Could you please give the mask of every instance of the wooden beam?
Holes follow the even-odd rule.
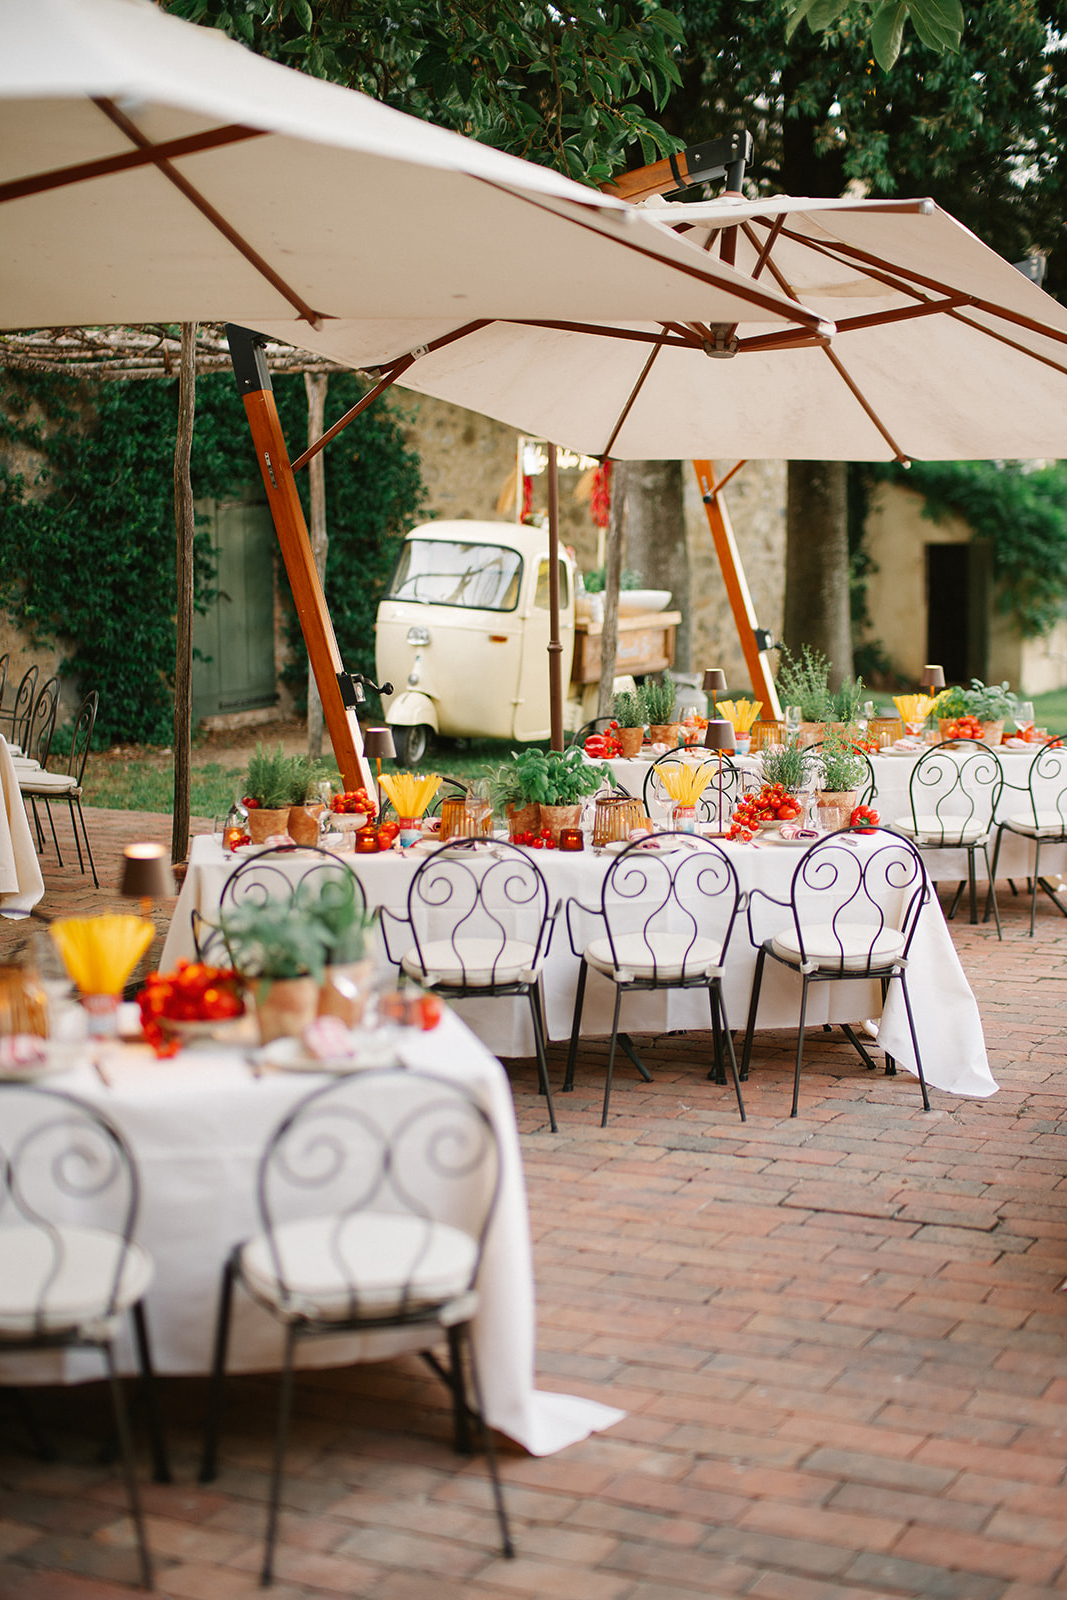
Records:
[[[235,374],[243,400],[266,492],[309,658],[322,703],[324,717],[345,789],[371,788],[373,774],[366,757],[355,709],[345,706],[338,677],[344,669],[311,544],[273,394],[268,370],[255,336],[242,329],[229,328],[229,334]]]
[[[694,465],[713,541],[755,697],[762,701],[765,720],[782,720],[782,710],[770,671],[766,653],[758,648],[756,637],[757,618],[736,544],[728,513],[721,491],[726,479],[716,484],[712,463],[707,460],[694,460]]]

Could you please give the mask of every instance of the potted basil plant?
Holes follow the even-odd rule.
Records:
[[[548,828],[557,844],[561,828],[580,825],[581,799],[594,793],[606,779],[610,783],[611,771],[605,764],[590,764],[579,747],[573,745],[564,751],[544,751],[538,748],[528,748],[512,755],[512,760],[497,771],[490,780],[491,792],[507,813],[510,837]]]

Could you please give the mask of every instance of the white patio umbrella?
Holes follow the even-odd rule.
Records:
[[[1067,451],[1067,311],[930,200],[877,201],[778,198],[765,201],[722,200],[649,209],[714,255],[724,250],[753,282],[769,281],[837,325],[831,341],[818,334],[785,343],[746,317],[720,335],[735,355],[707,360],[707,339],[678,322],[580,326],[537,319],[494,322],[437,347],[413,327],[403,330],[395,355],[417,342],[430,347],[399,380],[408,388],[473,409],[588,455],[625,459],[746,458],[861,460],[1063,456]],[[303,345],[356,365],[375,340],[365,328],[340,322],[299,336]]]
[[[196,27],[137,0],[0,0],[0,326],[9,329],[97,324],[212,320],[311,328],[341,317],[383,324],[360,360],[365,364],[397,351],[393,320],[431,322],[440,333],[474,317],[666,315],[708,322],[744,315],[768,326],[818,327],[819,320],[768,284],[756,285],[661,230],[629,206],[556,174],[382,106],[369,98],[259,58],[214,29]]]

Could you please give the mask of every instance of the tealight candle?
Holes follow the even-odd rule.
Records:
[[[355,836],[355,853],[376,853],[381,849],[377,829],[372,823],[356,831]]]
[[[584,850],[584,837],[580,828],[572,827],[560,829],[559,840],[559,849],[564,852],[569,851],[574,852]]]

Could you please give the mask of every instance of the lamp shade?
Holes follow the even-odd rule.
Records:
[[[722,669],[705,669],[703,676],[703,689],[705,693],[719,694],[725,691],[727,684],[726,675]]]
[[[392,733],[390,727],[371,727],[364,731],[364,748],[367,756],[377,760],[395,758],[396,751]]]
[[[175,895],[177,890],[165,847],[156,843],[144,842],[131,844],[124,848],[120,892],[125,898],[156,899]]]
[[[735,745],[735,731],[733,726],[727,719],[710,719],[707,724],[705,733],[704,744],[706,748],[716,750],[733,749]]]
[[[939,690],[945,687],[946,682],[943,667],[937,664],[928,664],[924,666],[920,681],[921,688],[932,690]]]

